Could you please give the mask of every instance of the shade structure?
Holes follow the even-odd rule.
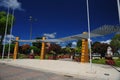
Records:
[[[120,25],[104,25],[92,31],[91,32],[95,34],[106,35],[113,33],[120,32]]]

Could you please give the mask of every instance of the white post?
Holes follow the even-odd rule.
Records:
[[[118,0],[117,1],[118,11],[119,21],[119,25],[120,23],[120,1]]]
[[[10,51],[11,41],[12,37],[11,39],[12,35],[11,37],[12,33],[13,26],[14,14],[14,9],[13,9],[11,21],[11,25],[10,36],[9,43],[8,54],[8,58],[9,60]]]
[[[88,41],[89,49],[90,61],[90,69],[92,73],[92,61],[91,48],[90,35],[90,24],[89,11],[89,5],[88,0],[86,1],[87,5],[87,14],[88,26]]]
[[[9,12],[9,6],[8,9],[6,21],[6,24],[4,37],[3,48],[2,55],[2,59],[4,59],[5,46],[5,40],[7,32],[8,24]]]

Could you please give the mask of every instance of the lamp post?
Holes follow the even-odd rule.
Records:
[[[32,16],[29,17],[30,23],[30,41],[32,38],[32,24],[33,20]]]
[[[8,58],[9,60],[10,50],[11,42],[12,36],[12,32],[13,26],[14,14],[14,8],[12,12],[11,25],[10,36],[9,43],[8,54]]]
[[[90,23],[89,10],[89,4],[88,0],[86,0],[87,8],[87,14],[88,26],[88,43],[89,49],[90,61],[90,70],[92,73],[92,58],[91,51],[91,47],[90,36],[91,38],[90,33]]]
[[[6,21],[6,24],[4,36],[3,46],[2,55],[2,59],[4,59],[5,46],[5,40],[7,32],[8,24],[9,12],[9,5],[8,8]]]
[[[118,11],[119,21],[119,25],[120,23],[120,1],[118,0],[117,1]]]

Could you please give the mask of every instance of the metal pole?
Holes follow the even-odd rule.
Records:
[[[119,25],[120,23],[120,1],[118,0],[117,1],[118,11],[119,21]]]
[[[9,42],[8,55],[8,60],[9,58],[10,52],[10,48],[12,36],[12,32],[13,26],[14,14],[14,9],[13,9],[11,21],[11,26],[10,37]]]
[[[32,38],[32,16],[29,17],[30,23],[30,41]]]
[[[32,38],[32,16],[29,17],[30,23],[30,41]],[[31,47],[32,45],[32,43],[30,42]]]
[[[7,32],[8,24],[9,12],[9,6],[8,9],[6,21],[6,24],[4,37],[3,49],[2,54],[2,59],[4,59],[5,46],[5,40]]]
[[[90,35],[90,23],[89,10],[89,4],[88,0],[86,1],[87,5],[87,14],[88,26],[88,42],[89,48],[90,60],[90,69],[92,72],[92,61],[91,48]]]

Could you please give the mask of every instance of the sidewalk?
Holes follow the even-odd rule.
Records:
[[[60,74],[68,76],[73,76],[79,78],[81,77],[86,79],[87,80],[120,80],[120,72],[119,72],[112,67],[108,65],[92,64],[92,69],[91,71],[91,67],[89,63],[81,63],[68,61],[54,60],[46,60],[30,59],[16,59],[18,60],[13,61],[15,60],[0,60],[0,63],[5,63],[11,65],[22,67],[29,68],[33,69],[40,70],[44,71],[49,72]],[[120,68],[118,68],[119,69],[120,71]]]

